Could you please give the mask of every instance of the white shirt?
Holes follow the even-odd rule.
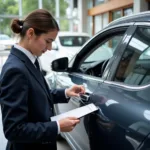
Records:
[[[32,54],[31,52],[17,44],[13,44],[15,45],[13,46],[22,52],[30,59],[33,64],[34,64],[37,57]]]
[[[34,56],[31,52],[17,44],[13,44],[15,45],[13,46],[22,52],[30,59],[33,64],[34,64],[36,59],[37,59],[37,56]],[[58,130],[58,135],[60,132],[60,126],[58,121],[55,122],[57,122]],[[65,91],[65,96],[66,94],[66,89]],[[36,67],[35,64],[34,66]],[[66,95],[66,97],[67,97],[67,96]]]

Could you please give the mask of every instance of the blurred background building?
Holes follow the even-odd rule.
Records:
[[[89,33],[90,30],[90,35],[92,35],[96,33],[106,26],[106,25],[112,21],[121,17],[145,11],[150,10],[150,0],[90,0],[86,1],[86,0],[82,0],[82,2],[85,1],[87,4],[87,17],[85,17],[87,20],[87,24],[86,28]]]
[[[33,1],[27,0],[0,0],[0,33],[3,33],[11,36],[12,34],[10,30],[10,22],[12,18],[14,18],[18,17],[22,19],[30,12],[35,9],[40,8],[45,8],[49,10],[57,20],[59,24],[61,31],[87,32],[91,37],[93,35],[105,27],[110,22],[123,16],[125,16],[145,11],[150,10],[150,0],[31,0]]]

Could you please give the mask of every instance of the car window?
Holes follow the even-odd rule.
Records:
[[[0,40],[10,40],[10,37],[7,35],[0,35]]]
[[[81,46],[90,38],[86,36],[62,36],[60,37],[59,37],[61,45],[64,46],[69,46],[67,47],[72,46]]]
[[[127,84],[134,85],[144,85],[150,83],[150,41],[150,28],[139,27],[136,31],[134,35],[128,45],[122,57],[115,75],[114,80],[116,81],[123,82]]]
[[[83,73],[94,76],[101,77],[105,67],[106,67],[106,65],[109,60],[113,55],[115,50],[119,43],[121,41],[124,34],[122,33],[123,34],[115,35],[114,35],[107,39],[101,43],[100,43],[93,49],[91,53],[87,55],[81,64],[80,69]]]

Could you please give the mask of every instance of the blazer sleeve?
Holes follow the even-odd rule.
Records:
[[[67,103],[69,100],[69,98],[66,98],[65,91],[65,89],[53,89],[55,90],[50,90],[50,91],[54,104],[59,103]]]
[[[28,81],[24,73],[18,68],[9,69],[7,68],[2,72],[0,82],[0,98],[2,114],[3,128],[5,136],[9,141],[29,143],[34,142],[34,143],[45,142],[47,141],[52,142],[56,141],[57,134],[58,130],[57,123],[55,122],[38,122],[34,123],[32,122],[28,122],[28,89],[29,91],[28,85]]]

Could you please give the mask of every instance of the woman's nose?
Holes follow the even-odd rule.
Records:
[[[51,44],[50,44],[48,45],[47,46],[47,50],[49,50],[49,52],[52,48]]]

